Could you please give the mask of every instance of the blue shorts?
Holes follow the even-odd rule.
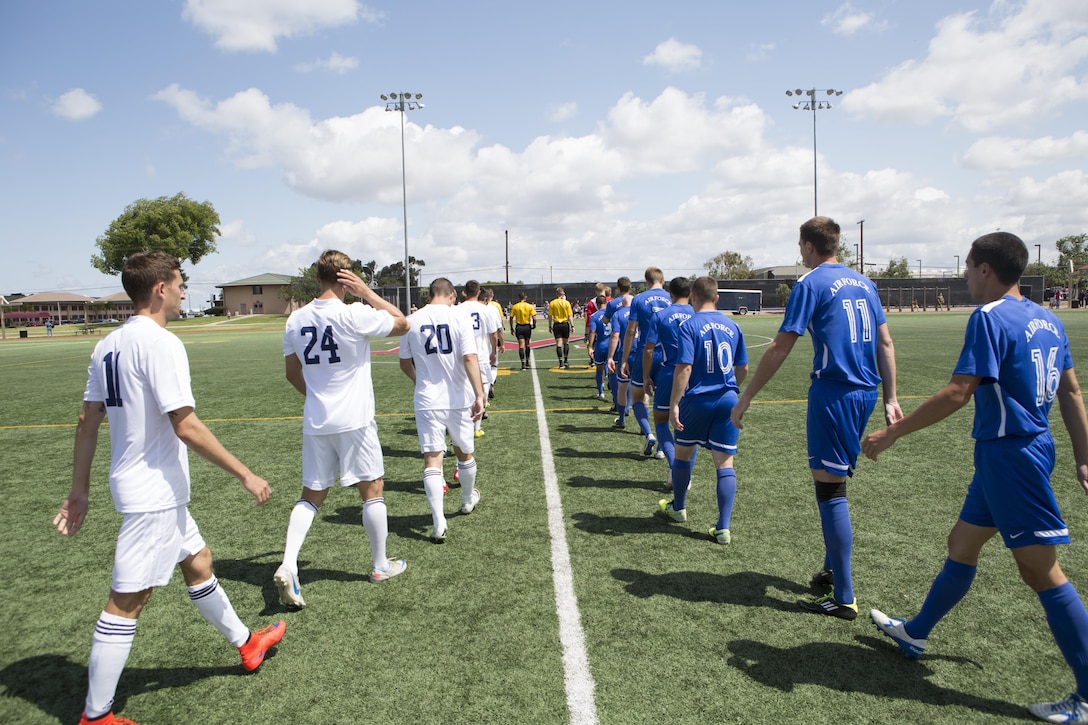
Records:
[[[729,391],[723,394],[686,395],[681,399],[679,407],[679,416],[685,430],[675,432],[675,444],[685,446],[700,445],[714,451],[720,451],[732,456],[736,454],[740,431],[731,423],[730,415],[739,397],[735,391]]]
[[[636,386],[641,388],[644,384],[643,369],[643,346],[634,346],[628,359],[628,364],[631,383]]]
[[[1070,537],[1050,484],[1050,478],[1055,462],[1055,447],[1051,433],[1045,432],[1033,437],[1013,437],[976,441],[974,454],[975,474],[968,489],[959,519],[976,526],[998,529],[1008,549],[1037,544],[1050,545],[1070,543]]]
[[[675,370],[675,366],[661,366],[653,377],[655,386],[653,404],[653,409],[661,411],[669,411]]]
[[[606,339],[603,345],[595,345],[592,352],[593,365],[605,365],[607,362],[608,342]]]
[[[877,388],[862,388],[831,381],[813,380],[809,390],[806,427],[807,433],[809,468],[816,470],[823,470],[835,476],[852,476],[861,450],[860,441],[878,398]]]

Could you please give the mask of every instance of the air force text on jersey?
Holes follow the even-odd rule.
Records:
[[[845,286],[852,286],[859,287],[868,292],[870,291],[870,286],[864,281],[848,277],[836,279],[829,287],[832,295],[836,295],[839,290]]]

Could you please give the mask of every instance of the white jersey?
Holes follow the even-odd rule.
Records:
[[[306,395],[303,414],[305,435],[323,435],[346,432],[361,428],[374,420],[375,408],[370,357],[370,337],[386,337],[392,331],[395,321],[389,313],[357,302],[349,305],[338,299],[316,299],[307,305],[291,314],[287,322],[283,342],[283,356],[296,355],[301,362],[306,388]]]
[[[464,356],[477,354],[469,317],[455,307],[441,304],[429,304],[407,318],[411,327],[402,339],[399,357],[414,360],[416,379],[414,399],[415,410],[457,409],[470,407],[475,398],[464,362]]]
[[[116,509],[123,514],[163,511],[187,504],[191,495],[187,448],[175,433],[167,413],[186,407],[195,407],[187,355],[183,345],[176,336],[145,315],[135,315],[96,344],[89,367],[84,401],[105,403],[110,431],[111,449],[110,489]]]
[[[476,300],[470,300],[460,304],[457,308],[469,317],[481,369],[489,364],[492,348],[492,342],[494,333],[502,328],[502,322],[493,306],[483,304]]]

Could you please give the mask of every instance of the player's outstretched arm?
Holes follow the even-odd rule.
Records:
[[[1080,387],[1073,368],[1063,371],[1058,388],[1058,402],[1064,425],[1069,433],[1075,461],[1077,478],[1084,491],[1088,494],[1088,420]]]
[[[879,373],[882,379],[885,424],[890,426],[902,419],[904,415],[897,399],[896,366],[894,344],[887,323],[879,325],[878,332],[877,363]]]
[[[90,472],[97,445],[99,428],[106,415],[106,408],[103,401],[85,401],[81,409],[76,429],[74,451],[72,484],[68,497],[63,503],[53,521],[53,526],[63,535],[72,536],[80,529],[87,513],[90,483]]]
[[[979,377],[959,374],[953,376],[950,382],[943,388],[924,402],[910,414],[886,428],[869,434],[862,442],[862,451],[866,456],[875,461],[880,453],[889,448],[901,437],[922,429],[942,420],[963,407],[970,399],[981,380]]]
[[[792,332],[779,332],[764,353],[749,384],[741,394],[731,414],[731,421],[738,429],[743,428],[742,419],[751,402],[762,388],[777,372],[792,350],[799,336]]]
[[[258,506],[264,504],[270,496],[271,492],[269,484],[251,471],[223,446],[209,429],[196,415],[192,407],[187,406],[168,413],[176,434],[190,450],[222,470],[234,476],[255,499]]]
[[[682,431],[684,428],[679,418],[679,405],[686,389],[691,375],[692,367],[690,363],[678,363],[675,368],[674,373],[673,385],[670,397],[670,423],[676,431]]]

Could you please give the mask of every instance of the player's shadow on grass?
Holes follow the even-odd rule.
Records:
[[[609,536],[618,536],[626,534],[669,534],[709,543],[709,535],[671,524],[663,518],[655,516],[636,517],[614,516],[602,516],[587,512],[579,512],[572,515],[575,527],[588,533]]]
[[[783,590],[796,595],[809,594],[809,588],[794,581],[757,572],[747,571],[725,575],[693,571],[685,571],[655,574],[629,569],[614,569],[611,574],[618,580],[627,582],[625,589],[629,594],[641,598],[648,598],[656,595],[667,596],[692,602],[706,602],[753,607],[762,607],[791,613],[801,613],[794,601],[767,594],[770,589]]]
[[[639,461],[646,460],[646,457],[641,455],[641,451],[633,449],[625,451],[577,450],[569,447],[553,448],[553,455],[560,457],[571,458],[580,458]],[[582,430],[586,432],[591,432],[595,429],[589,429],[583,428]]]
[[[779,648],[753,640],[735,640],[725,645],[732,654],[726,662],[759,683],[783,692],[791,692],[796,685],[811,684],[839,692],[855,692],[882,698],[890,697],[944,707],[951,705],[970,709],[992,716],[1021,720],[1026,717],[1024,706],[1004,701],[980,697],[934,684],[927,679],[934,672],[923,662],[909,660],[902,656],[885,640],[857,635],[857,645],[823,641],[806,643],[795,647]],[[978,668],[978,664],[966,658],[942,657],[947,660]]]
[[[597,479],[584,476],[572,476],[566,484],[575,489],[590,488],[595,488],[619,490],[636,490],[663,491],[663,480],[618,480],[614,478],[602,479]],[[646,531],[645,519],[629,519],[635,521],[641,522],[641,526],[636,525],[639,531],[632,531],[629,533],[641,533]],[[589,516],[592,514],[577,514],[582,515]]]
[[[219,579],[241,582],[259,588],[265,604],[259,615],[265,617],[288,611],[281,603],[272,578],[282,559],[282,552],[277,551],[265,553],[242,559],[215,559],[214,566],[216,575]],[[312,568],[308,566],[310,562],[303,560],[299,560],[300,574],[304,586],[321,581],[356,582],[369,582],[369,558],[362,558],[357,573],[336,569]],[[357,515],[356,522],[361,527],[361,520]]]
[[[44,653],[13,662],[0,670],[0,683],[4,688],[6,697],[17,697],[31,704],[60,722],[77,722],[83,709],[87,683],[87,665],[74,663],[60,655]],[[240,662],[230,666],[214,667],[171,667],[153,668],[126,667],[120,681],[114,705],[114,712],[122,710],[128,697],[168,688],[182,688],[209,677],[244,674]],[[269,660],[274,654],[274,650],[268,654]]]

